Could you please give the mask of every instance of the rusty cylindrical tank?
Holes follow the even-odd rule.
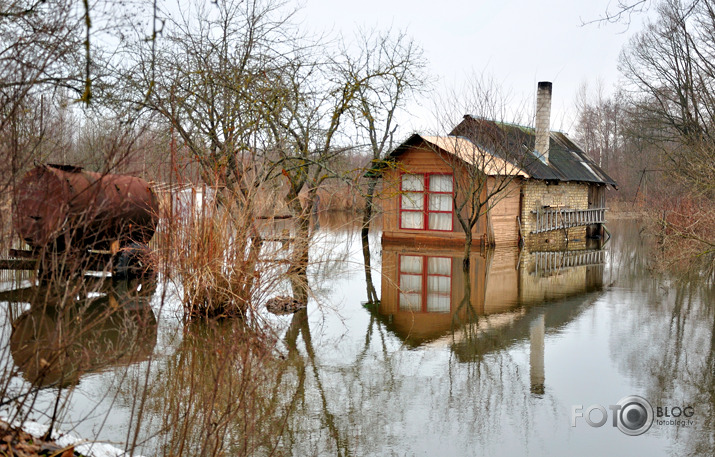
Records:
[[[147,244],[154,233],[158,218],[159,203],[147,182],[139,178],[125,175],[103,174],[86,171],[79,167],[63,165],[40,165],[29,171],[15,189],[15,203],[13,209],[13,225],[16,232],[33,248],[49,248],[62,251],[70,247],[78,249],[108,249],[112,241],[119,241],[121,247],[133,243]]]

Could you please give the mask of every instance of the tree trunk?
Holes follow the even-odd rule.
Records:
[[[371,271],[371,256],[369,244],[369,240],[370,224],[372,219],[374,192],[378,183],[377,178],[369,178],[362,223],[361,236],[367,292],[367,303],[372,304],[376,303],[380,300],[376,292],[372,278]]]
[[[309,262],[310,228],[312,201],[312,196],[309,192],[309,198],[307,203],[304,208],[300,203],[299,199],[295,198],[288,202],[295,219],[295,234],[293,242],[293,249],[290,258],[290,266],[288,272],[295,299],[303,303],[307,303],[308,295],[308,290],[307,267]]]
[[[470,260],[471,248],[473,240],[473,235],[471,230],[465,233],[465,240],[463,258],[463,271],[468,273],[470,269]]]

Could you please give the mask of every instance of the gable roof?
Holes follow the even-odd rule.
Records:
[[[501,123],[472,116],[466,114],[463,121],[453,129],[450,135],[466,138],[483,148],[521,168],[533,178],[545,180],[587,182],[612,185],[617,188],[617,183],[609,176],[570,139],[564,133],[550,131],[549,164],[535,154],[535,133],[533,128]]]
[[[413,134],[390,154],[390,158],[396,158],[412,147],[418,147],[424,143],[429,150],[444,152],[454,156],[466,163],[480,168],[487,176],[520,176],[528,179],[529,175],[524,169],[505,160],[478,146],[467,138],[456,136],[425,136],[418,134]]]

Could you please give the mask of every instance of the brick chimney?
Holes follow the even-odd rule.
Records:
[[[550,133],[550,117],[552,90],[552,82],[538,82],[535,126],[535,133],[536,137],[535,144],[535,151],[538,157],[542,157],[544,162],[548,165],[549,161]]]

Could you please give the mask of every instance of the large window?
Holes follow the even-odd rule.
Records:
[[[399,285],[400,289],[399,300],[399,309],[405,311],[440,313],[446,313],[450,312],[452,264],[451,258],[409,255],[399,255]]]
[[[453,215],[453,179],[451,174],[402,174],[401,182],[400,229],[452,231]]]

